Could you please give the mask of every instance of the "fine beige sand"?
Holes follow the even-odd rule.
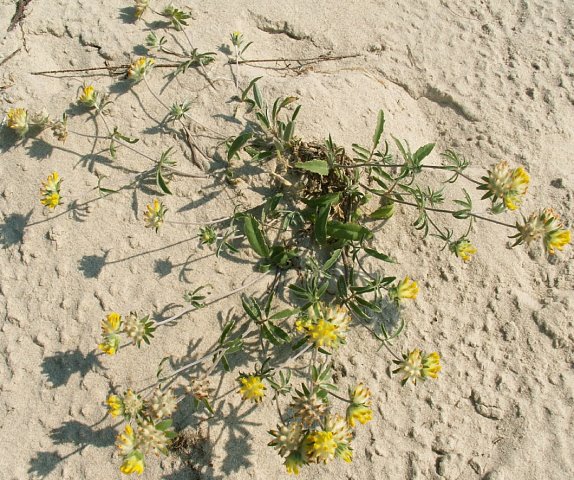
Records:
[[[17,6],[13,0],[0,0],[0,112],[16,107],[48,111],[53,118],[70,111],[68,140],[62,145],[48,132],[16,145],[4,134],[0,143],[0,479],[118,479],[120,460],[113,446],[119,423],[106,415],[105,398],[112,389],[143,388],[153,382],[160,359],[196,358],[213,345],[229,312],[242,312],[236,295],[159,330],[151,346],[122,348],[114,358],[97,354],[101,320],[109,311],[151,313],[157,320],[181,310],[185,291],[206,282],[215,297],[254,279],[253,257],[243,253],[238,260],[217,257],[193,239],[197,226],[167,222],[158,235],[143,226],[143,209],[156,193],[154,184],[95,201],[97,174],[107,176],[105,186],[118,189],[153,163],[122,148],[112,162],[105,140],[94,143],[95,123],[72,106],[84,81],[109,91],[113,100],[109,121],[124,133],[142,138],[137,147],[155,159],[170,146],[181,170],[201,175],[181,140],[156,128],[165,113],[142,83],[131,89],[117,77],[102,74],[30,75],[34,71],[126,64],[142,52],[143,40],[158,18],[147,11],[142,22],[133,23],[131,1],[45,0],[18,1],[25,16],[8,31]],[[193,10],[188,31],[200,51],[216,51],[236,29],[252,42],[246,58],[300,58],[327,55],[359,55],[340,61],[319,63],[299,71],[241,67],[242,86],[257,75],[267,99],[295,94],[302,105],[297,136],[318,142],[329,136],[350,151],[351,143],[369,143],[379,109],[386,110],[387,131],[415,146],[438,142],[429,162],[440,163],[439,152],[452,147],[473,162],[468,173],[477,178],[502,158],[528,169],[532,179],[522,212],[553,205],[570,227],[573,221],[574,169],[574,6],[570,0],[460,0],[242,1],[214,0],[175,4]],[[574,277],[571,246],[549,259],[540,246],[508,248],[508,230],[477,222],[470,236],[480,251],[469,265],[440,250],[440,240],[424,239],[409,226],[416,216],[402,208],[376,237],[376,247],[397,257],[397,265],[371,265],[397,276],[409,275],[420,283],[420,295],[402,311],[409,327],[395,344],[399,352],[416,347],[441,353],[443,369],[438,380],[404,387],[390,375],[391,357],[358,325],[333,360],[342,388],[362,380],[373,390],[374,420],[356,431],[354,462],[305,467],[299,478],[360,480],[405,479],[563,480],[574,478]],[[149,459],[143,479],[287,479],[280,457],[267,446],[278,416],[270,400],[255,409],[232,393],[217,401],[218,419],[201,423],[194,448],[187,458]],[[225,54],[219,53],[217,62],[206,69],[216,90],[194,69],[168,84],[158,68],[149,79],[166,103],[191,99],[193,119],[226,136],[236,135],[244,128],[242,112],[232,122],[235,88]],[[243,177],[235,190],[210,179],[177,177],[171,184],[174,195],[164,198],[172,222],[204,222],[232,212],[235,204],[253,205],[262,200],[257,190],[269,177]],[[39,203],[39,183],[55,169],[63,178],[64,205],[49,213]],[[195,142],[210,155],[222,154],[209,131],[192,123]],[[215,383],[220,396],[235,387],[234,379],[245,363]],[[198,425],[189,404],[175,418],[179,428]],[[271,280],[265,278],[246,292],[261,293]],[[452,228],[461,228],[448,217],[441,220]],[[513,223],[517,216],[504,213],[503,220]],[[168,3],[151,0],[158,11]]]

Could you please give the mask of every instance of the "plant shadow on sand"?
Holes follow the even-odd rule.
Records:
[[[86,447],[91,446],[99,448],[109,448],[114,442],[116,433],[113,426],[100,429],[93,428],[104,420],[101,420],[92,426],[76,421],[69,421],[51,431],[50,436],[55,445],[72,445],[77,448],[66,455],[62,455],[57,452],[39,452],[31,459],[28,474],[33,478],[44,478],[54,471],[61,462],[74,455],[83,451]]]
[[[54,355],[44,358],[42,365],[42,374],[47,376],[52,388],[56,388],[65,385],[73,374],[77,373],[83,377],[90,371],[95,368],[103,368],[96,353],[92,352],[85,355],[77,348],[76,350],[63,352],[59,352]]]
[[[7,248],[14,245],[22,243],[25,229],[28,224],[33,211],[31,209],[26,215],[15,213],[10,214],[5,217],[3,223],[0,223],[0,247]]]

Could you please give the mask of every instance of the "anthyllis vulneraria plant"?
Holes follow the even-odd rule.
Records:
[[[170,5],[157,13],[146,0],[134,1],[136,18],[148,13],[162,16],[166,35],[150,31],[144,43],[150,55],[112,69],[110,73],[126,72],[134,90],[144,84],[165,110],[160,130],[178,135],[173,126],[181,126],[184,135],[176,137],[211,163],[200,175],[179,172],[171,156],[174,146],[165,148],[159,159],[140,151],[139,139],[120,132],[107,108],[111,95],[89,83],[83,85],[75,99],[96,124],[106,128],[111,163],[120,148],[152,161],[151,168],[135,174],[132,182],[118,190],[102,186],[103,175],[98,175],[98,201],[129,187],[136,189],[155,176],[158,196],[178,195],[170,184],[203,177],[226,193],[252,181],[247,172],[255,172],[269,190],[261,204],[248,204],[248,196],[234,205],[232,214],[196,225],[196,241],[223,261],[249,250],[259,276],[243,286],[210,298],[205,284],[196,285],[182,297],[186,306],[160,321],[163,311],[148,315],[110,313],[100,322],[99,350],[110,357],[131,344],[140,347],[158,339],[162,327],[174,326],[184,316],[239,293],[242,312],[229,315],[216,342],[200,354],[195,345],[190,359],[162,359],[157,370],[157,382],[142,391],[131,388],[114,389],[105,401],[110,416],[124,420],[116,443],[122,459],[120,472],[141,474],[152,455],[167,455],[176,435],[171,418],[183,402],[205,420],[215,421],[225,399],[219,393],[220,375],[229,373],[236,382],[229,393],[248,410],[272,403],[278,416],[268,445],[277,451],[288,473],[296,474],[308,465],[353,460],[353,442],[360,426],[376,419],[377,389],[333,375],[334,356],[353,349],[353,329],[364,329],[395,363],[394,373],[406,388],[420,388],[426,379],[437,379],[442,368],[440,354],[432,346],[420,345],[410,351],[400,345],[412,302],[426,291],[406,272],[401,272],[392,253],[383,251],[376,242],[379,229],[397,228],[397,220],[407,218],[421,237],[433,237],[440,247],[462,263],[481,261],[474,234],[478,222],[510,229],[515,246],[540,241],[550,256],[571,244],[571,232],[555,210],[536,206],[534,213],[512,220],[503,219],[529,203],[528,188],[531,180],[526,168],[503,161],[489,168],[479,180],[468,174],[469,160],[449,149],[436,156],[434,142],[411,149],[408,143],[385,133],[385,113],[378,113],[369,145],[339,146],[328,133],[323,141],[308,141],[298,135],[299,98],[291,95],[269,100],[262,93],[259,76],[240,89],[238,65],[250,62],[242,57],[249,44],[238,31],[229,38],[236,55],[225,63],[235,67],[234,126],[242,125],[232,133],[210,132],[217,143],[206,153],[193,144],[188,122],[194,122],[191,101],[165,102],[147,81],[156,80],[153,69],[169,68],[167,78],[198,71],[211,88],[216,88],[204,67],[218,60],[216,54],[195,49],[186,28],[192,19],[191,14]],[[50,127],[56,138],[62,141],[73,132],[65,115],[57,122],[19,107],[8,110],[3,124],[25,142],[35,131]],[[143,214],[144,226],[157,232],[164,222],[167,209],[161,199],[152,197]],[[51,209],[60,205],[60,177],[55,172],[43,183],[41,203]],[[264,292],[245,293],[263,279],[270,281]],[[397,322],[389,325],[387,316],[390,308]]]
[[[46,180],[42,182],[42,186],[40,190],[41,198],[40,200],[41,204],[49,208],[50,209],[54,209],[58,206],[62,204],[62,198],[60,194],[60,188],[62,181],[58,173],[54,171],[53,173],[48,176]]]

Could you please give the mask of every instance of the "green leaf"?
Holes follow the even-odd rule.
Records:
[[[274,336],[272,332],[268,328],[267,324],[261,324],[261,333],[264,338],[274,345],[279,345],[284,342],[282,342]]]
[[[333,193],[329,193],[316,198],[305,200],[307,199],[303,199],[303,201],[307,206],[312,207],[318,207],[331,205],[335,204],[339,202],[341,197],[341,192],[335,192]]]
[[[395,263],[395,261],[393,258],[374,249],[363,247],[364,250],[368,255],[388,263]]]
[[[263,77],[257,77],[253,79],[246,88],[246,89],[242,91],[241,100],[244,102],[249,92],[254,86],[257,81]]]
[[[166,181],[164,179],[161,172],[161,167],[159,164],[156,170],[156,182],[158,187],[166,194],[167,194],[171,195],[172,193],[169,188]]]
[[[236,137],[235,139],[231,144],[229,148],[227,158],[229,162],[236,154],[247,142],[251,138],[252,134],[251,132],[245,132]]]
[[[263,100],[259,89],[256,83],[254,83],[253,88],[253,93],[255,102],[257,106],[261,109],[263,108]]]
[[[264,258],[268,258],[270,251],[266,241],[259,227],[259,224],[252,215],[248,215],[244,217],[244,232],[248,240],[250,245],[257,254]]]
[[[334,238],[343,240],[360,241],[370,238],[373,236],[372,232],[367,228],[357,224],[351,223],[345,223],[337,221],[332,221],[327,223],[327,231],[328,235]]]
[[[331,268],[339,259],[341,255],[341,249],[338,249],[333,252],[331,256],[323,265],[321,269],[324,272],[328,272]]]
[[[301,311],[297,308],[294,309],[287,309],[277,312],[269,317],[269,320],[278,320],[282,319],[287,318]]]
[[[433,144],[428,144],[421,147],[413,154],[413,159],[415,162],[419,163],[426,157],[431,153],[435,146],[434,142]]]
[[[164,420],[155,425],[156,429],[163,431],[164,431],[171,427],[173,422],[172,419],[167,419],[165,420]]]
[[[257,314],[257,312],[252,308],[253,306],[253,300],[249,301],[250,300],[243,296],[241,298],[242,305],[244,310],[250,318],[256,322],[260,321],[261,320],[261,316]]]
[[[281,342],[279,343],[286,343],[290,341],[290,336],[281,328],[277,326],[271,322],[268,322],[267,325],[270,331],[274,336],[276,338]]]
[[[380,141],[381,136],[384,130],[385,119],[383,110],[380,110],[378,116],[377,124],[373,138],[373,151],[375,150],[378,145]]]
[[[318,174],[322,176],[329,174],[329,164],[324,160],[312,160],[305,162],[296,162],[295,167],[303,170]]]
[[[331,206],[327,205],[318,209],[317,217],[315,222],[314,229],[315,238],[319,244],[324,244],[327,240],[327,224],[330,212]]]

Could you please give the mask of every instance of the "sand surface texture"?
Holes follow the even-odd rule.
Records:
[[[105,139],[94,143],[95,123],[73,105],[84,81],[109,91],[113,100],[109,122],[126,134],[142,138],[137,147],[155,159],[170,146],[181,169],[197,175],[204,172],[189,159],[189,148],[174,135],[156,127],[166,113],[141,83],[134,87],[106,74],[30,75],[34,71],[126,64],[141,53],[148,30],[163,28],[149,12],[135,24],[130,1],[44,0],[19,1],[23,18],[11,24],[17,5],[13,0],[0,0],[0,108],[46,109],[54,118],[68,110],[70,134],[64,145],[47,132],[15,145],[3,135],[0,160],[0,479],[84,479],[119,478],[119,458],[113,445],[119,422],[106,415],[105,398],[112,389],[143,388],[152,383],[161,358],[193,358],[214,344],[229,310],[242,311],[237,295],[181,319],[177,325],[159,330],[151,346],[124,348],[114,358],[97,353],[101,320],[109,311],[151,313],[159,320],[180,310],[184,292],[202,283],[211,284],[214,297],[256,278],[253,255],[215,258],[211,249],[198,245],[196,226],[166,223],[158,235],[143,226],[143,208],[157,193],[153,184],[95,201],[97,175],[106,175],[106,187],[117,189],[154,164],[122,148],[112,162]],[[193,15],[187,31],[200,51],[216,51],[238,29],[252,44],[246,58],[302,58],[323,55],[359,55],[342,61],[318,63],[300,71],[241,67],[242,86],[257,75],[267,99],[295,94],[302,105],[297,134],[307,140],[321,141],[329,135],[348,150],[352,143],[369,144],[379,109],[386,110],[387,131],[415,146],[438,142],[429,162],[440,163],[439,152],[452,147],[472,161],[469,173],[477,178],[501,158],[525,167],[533,177],[522,211],[553,205],[569,226],[573,222],[574,168],[574,5],[567,0],[393,1],[214,1],[190,3]],[[417,278],[422,292],[402,312],[409,326],[396,344],[399,350],[417,347],[441,353],[443,368],[439,380],[403,387],[390,375],[391,359],[366,330],[357,327],[333,359],[342,387],[364,380],[373,390],[375,419],[357,431],[354,462],[305,467],[299,479],[574,479],[574,313],[572,247],[549,259],[539,245],[508,249],[507,230],[478,222],[470,234],[480,253],[466,265],[430,237],[425,240],[409,226],[416,216],[402,208],[377,236],[375,246],[394,255],[399,263],[383,266],[389,274]],[[171,457],[149,461],[143,479],[287,479],[280,457],[266,445],[278,418],[273,403],[265,402],[255,410],[233,393],[217,403],[220,420],[203,423],[197,435],[197,446],[186,459]],[[206,68],[216,90],[194,69],[168,83],[158,68],[149,82],[167,104],[184,99],[192,100],[192,116],[200,124],[230,137],[244,129],[242,113],[233,119],[235,88],[225,54],[220,52],[216,63]],[[225,189],[211,179],[177,177],[171,184],[173,195],[165,198],[171,221],[204,222],[233,212],[234,203],[257,204],[268,177],[247,172],[236,189]],[[63,178],[64,205],[49,213],[39,204],[39,183],[55,169]],[[217,143],[202,126],[190,124],[198,146],[212,156]],[[235,377],[248,359],[239,357],[237,367],[216,386],[220,395],[235,387]],[[198,424],[190,407],[176,416],[178,428]],[[260,294],[269,283],[266,279],[246,291]],[[197,157],[203,169],[222,165]]]

